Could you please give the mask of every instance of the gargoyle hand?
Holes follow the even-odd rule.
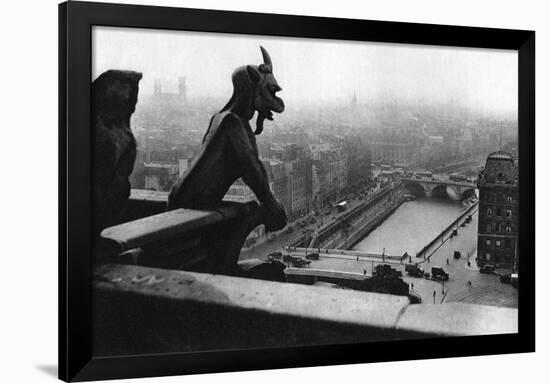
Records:
[[[275,198],[271,198],[264,203],[265,213],[264,222],[267,232],[271,232],[280,230],[284,228],[287,223],[287,217],[283,207]]]

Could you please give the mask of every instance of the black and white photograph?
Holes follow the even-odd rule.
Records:
[[[346,344],[425,338],[518,333],[519,276],[523,256],[518,250],[519,185],[518,126],[518,53],[508,50],[417,45],[95,26],[92,30],[92,88],[94,273],[93,282],[93,350],[98,356]]]
[[[527,376],[544,376],[550,349],[548,298],[550,259],[544,252],[550,212],[549,167],[550,27],[542,3],[534,1],[463,0],[459,2],[388,0],[381,2],[275,0],[29,0],[3,4],[2,117],[2,245],[1,382],[111,382],[266,383],[404,382],[409,383],[522,382]]]

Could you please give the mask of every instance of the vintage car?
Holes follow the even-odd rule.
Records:
[[[283,253],[279,251],[275,251],[268,254],[267,258],[271,261],[276,260],[281,260]]]
[[[500,282],[504,284],[511,284],[511,274],[501,274],[499,278]]]
[[[310,253],[306,255],[306,259],[313,260],[319,260],[319,254],[315,252],[314,253]]]
[[[289,262],[291,263],[293,267],[301,268],[305,267],[309,267],[309,266],[311,262],[310,260],[306,260],[299,257],[293,257],[293,259]]]
[[[417,265],[415,264],[411,265],[407,265],[405,266],[405,270],[408,274],[409,275],[415,277],[423,277],[424,275],[424,270]]]
[[[431,272],[432,278],[433,280],[448,281],[449,279],[449,274],[446,272],[445,272],[443,268],[439,266],[433,266]]]
[[[402,277],[402,272],[391,267],[390,265],[386,264],[380,264],[376,266],[375,267],[372,273],[373,276],[389,276]]]

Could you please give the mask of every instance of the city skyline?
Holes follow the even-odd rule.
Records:
[[[142,96],[152,95],[154,79],[160,79],[166,91],[176,91],[178,76],[186,77],[189,97],[229,98],[232,90],[231,73],[236,67],[246,64],[257,64],[261,63],[260,44],[268,48],[274,63],[274,73],[283,89],[280,95],[291,107],[306,104],[328,105],[350,102],[355,94],[358,104],[389,101],[394,102],[465,107],[472,110],[508,118],[517,116],[517,54],[512,51],[464,48],[423,46],[346,41],[234,35],[207,33],[134,29],[110,27],[94,27],[92,32],[93,50],[92,80],[100,73],[108,69],[133,69],[144,73],[140,86]]]

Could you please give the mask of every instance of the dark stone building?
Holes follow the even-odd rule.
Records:
[[[497,151],[488,156],[485,167],[480,174],[478,179],[479,197],[478,242],[478,250],[477,261],[479,267],[488,264],[498,267],[517,270],[518,210],[518,183],[517,170],[512,155],[502,151]]]

